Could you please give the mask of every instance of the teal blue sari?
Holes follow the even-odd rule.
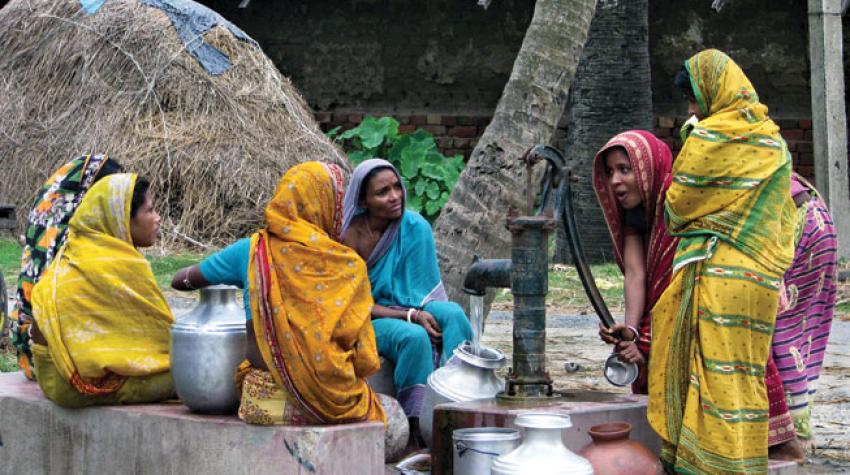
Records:
[[[450,358],[454,349],[464,341],[472,339],[472,330],[466,314],[460,306],[448,299],[441,280],[436,251],[430,224],[416,212],[406,210],[401,219],[391,223],[366,261],[375,304],[393,308],[417,308],[431,313],[439,324],[442,334],[441,349],[433,348],[427,333],[421,325],[394,318],[380,318],[372,320],[379,354],[394,363],[394,382],[398,399],[408,417],[418,417],[425,385],[431,372]],[[388,161],[373,159],[361,163],[354,171],[346,195],[343,234],[356,215],[366,212],[355,205],[365,178],[374,168],[389,168],[398,173]]]

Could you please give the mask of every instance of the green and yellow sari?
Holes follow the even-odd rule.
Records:
[[[790,193],[791,158],[784,140],[740,67],[722,52],[706,49],[685,62],[704,119],[691,130],[673,166],[673,181],[667,193],[665,215],[668,233],[681,238],[675,255],[672,281],[652,311],[653,341],[667,343],[651,345],[648,420],[663,440],[662,459],[668,471],[683,473],[738,473],[767,472],[768,400],[763,378],[776,316],[782,278],[794,255],[795,206]]]

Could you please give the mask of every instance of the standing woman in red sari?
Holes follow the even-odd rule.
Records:
[[[672,155],[668,146],[648,131],[631,130],[616,135],[597,152],[593,162],[592,176],[594,189],[601,206],[613,243],[616,261],[624,275],[625,311],[625,323],[617,323],[610,329],[600,328],[600,338],[611,344],[616,344],[616,350],[623,361],[639,364],[639,376],[632,386],[633,393],[647,394],[647,364],[649,357],[651,334],[649,312],[670,282],[673,258],[678,240],[666,234],[664,219],[664,206],[665,194],[671,182]]]

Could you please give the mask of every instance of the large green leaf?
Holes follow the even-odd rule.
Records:
[[[373,150],[356,150],[348,153],[349,158],[355,166],[366,160],[374,157]]]
[[[427,185],[428,185],[428,181],[420,177],[420,178],[417,179],[413,190],[416,195],[421,196],[425,194]]]
[[[403,150],[410,146],[413,139],[410,134],[402,134],[395,140],[390,149],[386,158],[390,162],[399,167],[402,160],[402,155]]]
[[[428,201],[425,206],[425,210],[428,215],[433,215],[437,214],[440,210],[441,206],[438,202],[434,201]]]
[[[437,200],[440,195],[440,188],[437,182],[433,181],[429,181],[426,190],[426,194],[429,200]]]
[[[356,127],[340,135],[341,139],[359,138],[363,147],[371,149],[375,149],[379,147],[387,140],[393,140],[398,134],[398,122],[394,119],[390,117],[383,117],[378,119],[368,116]]]
[[[413,178],[418,172],[420,167],[423,163],[427,154],[427,150],[422,142],[412,141],[401,153],[401,173],[409,178]]]
[[[415,195],[411,195],[413,196],[408,196],[406,202],[407,208],[413,211],[419,212],[422,210],[422,206],[421,199]]]

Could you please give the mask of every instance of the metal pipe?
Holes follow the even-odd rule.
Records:
[[[511,259],[492,259],[482,260],[476,255],[466,274],[463,284],[463,291],[468,294],[472,295],[483,296],[488,288],[509,288],[511,285]]]

